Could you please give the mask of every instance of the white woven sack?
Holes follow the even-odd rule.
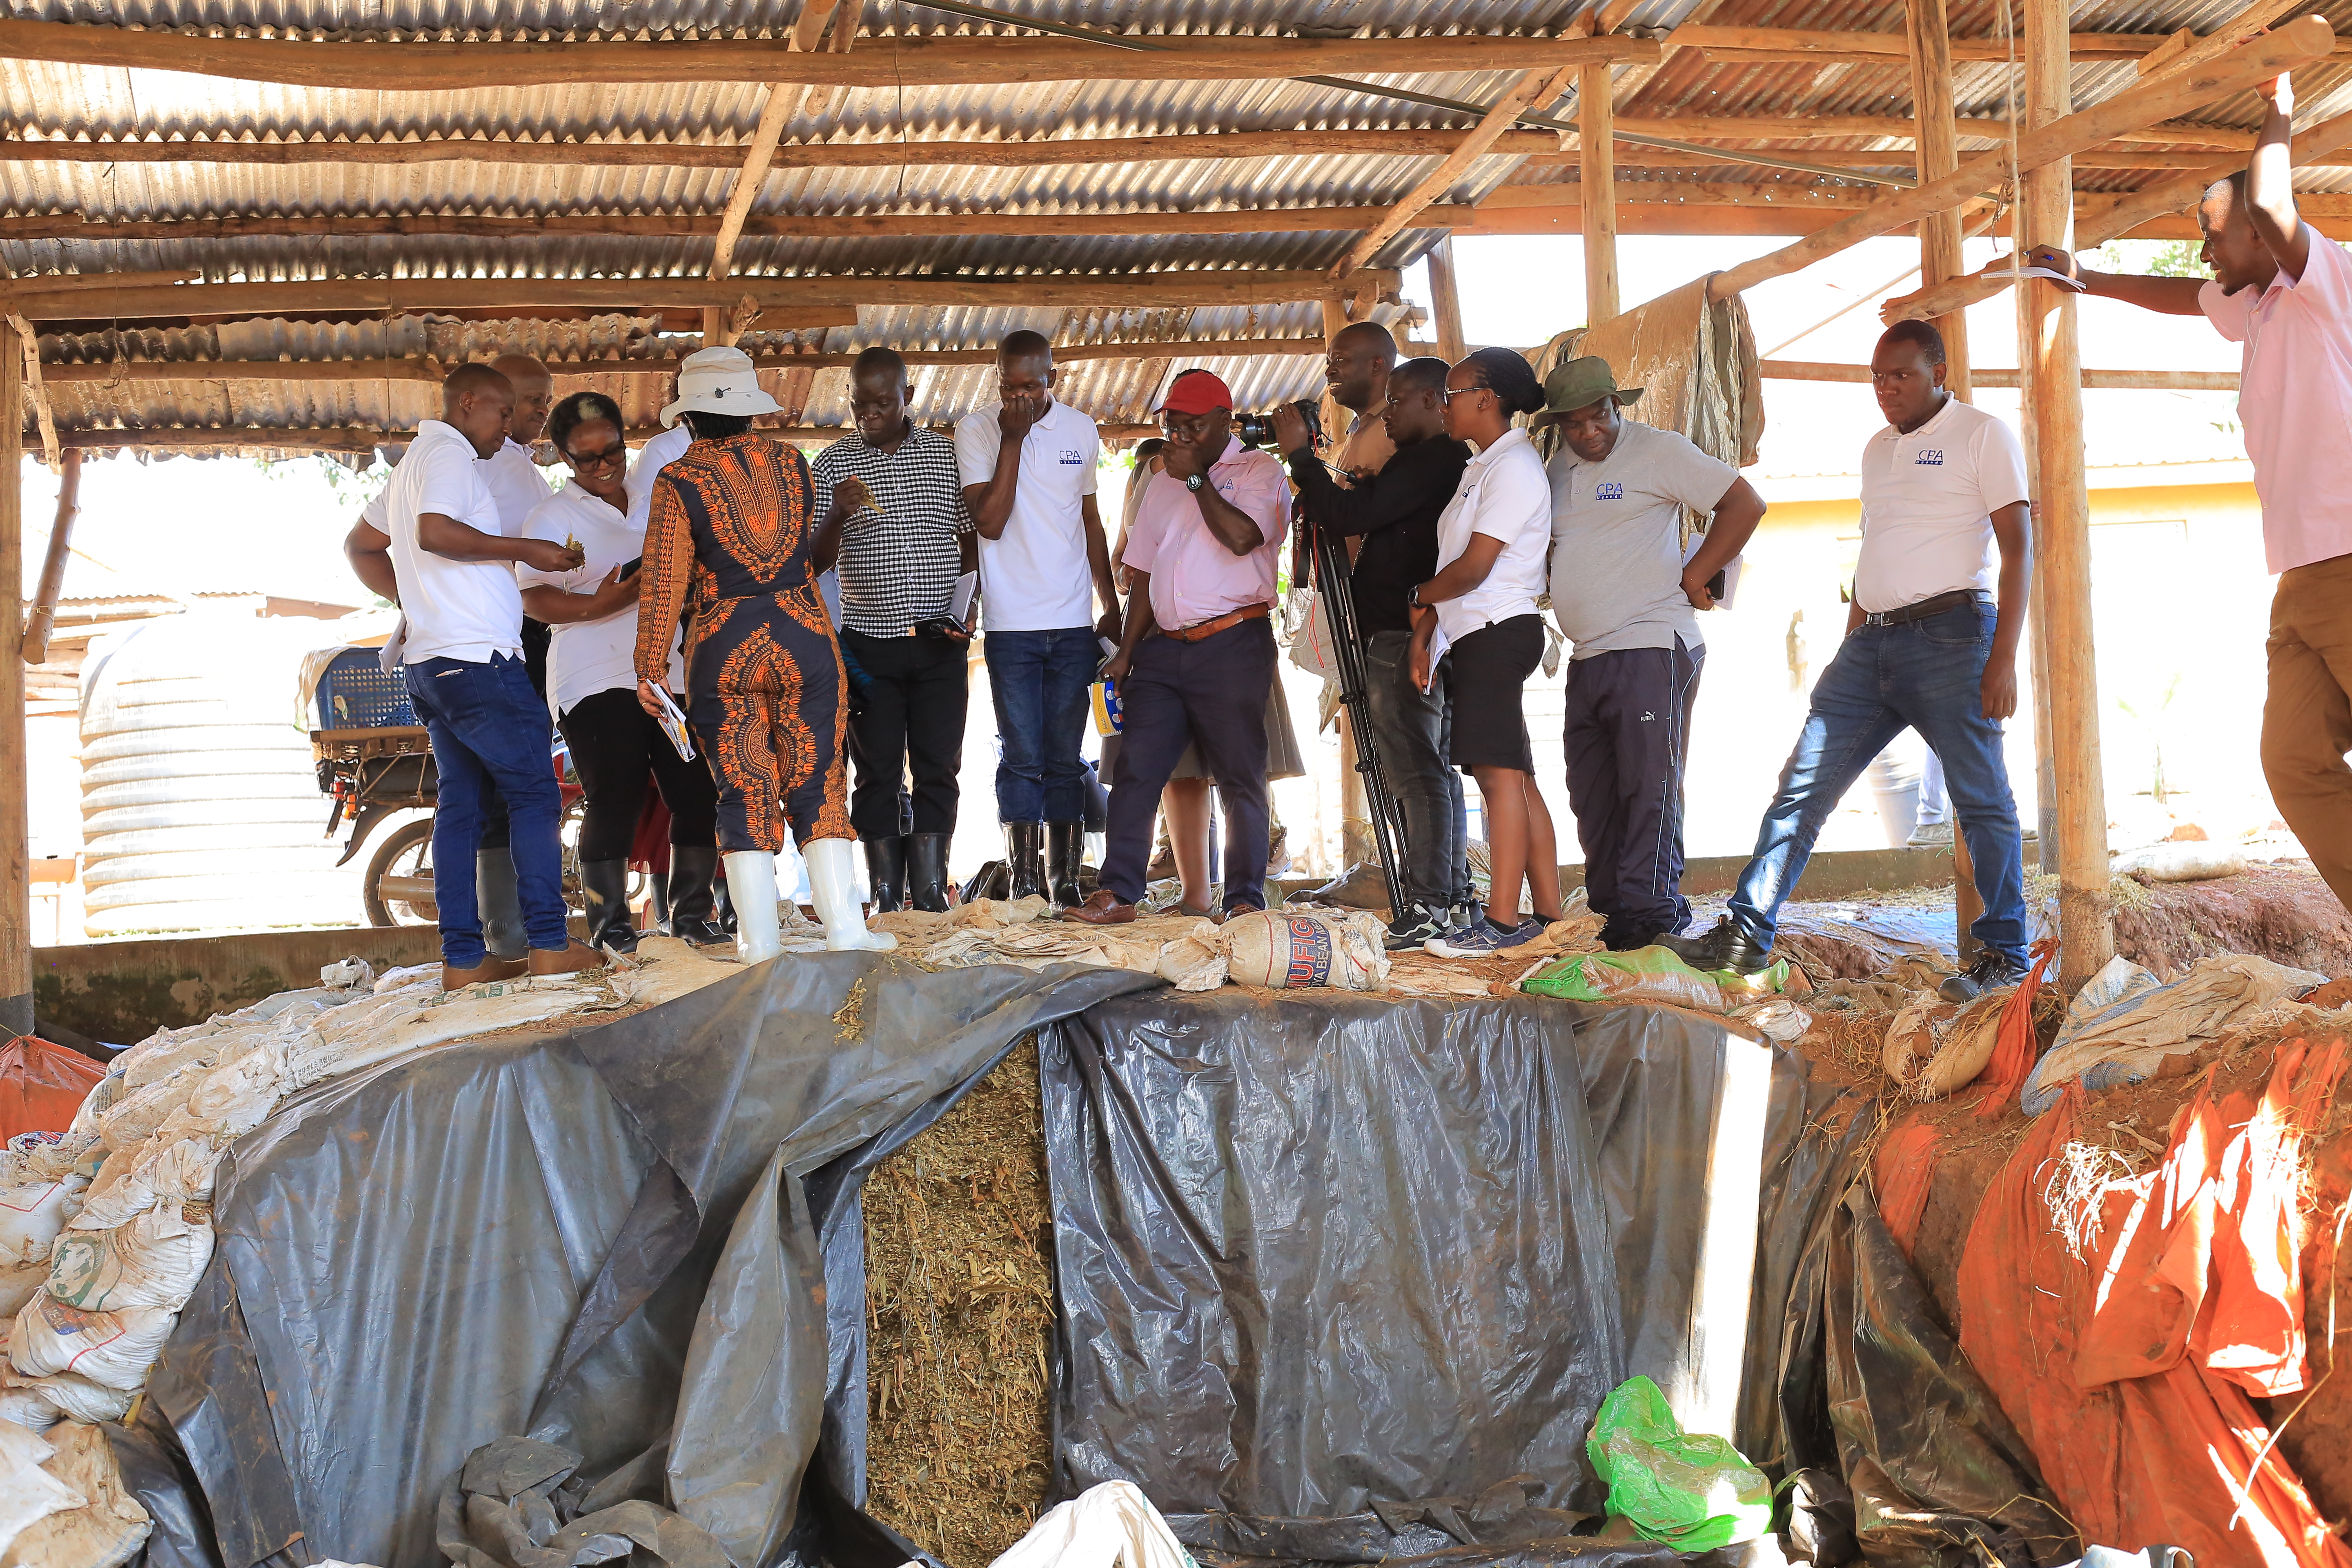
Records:
[[[86,1178],[69,1176],[50,1181],[31,1183],[0,1189],[0,1264],[26,1264],[46,1259],[58,1235],[81,1206],[82,1195],[89,1184]]]
[[[35,1377],[71,1372],[113,1388],[133,1391],[142,1388],[177,1318],[176,1310],[160,1308],[130,1309],[118,1312],[87,1312],[42,1292],[18,1312],[9,1338],[9,1358],[19,1374]]]

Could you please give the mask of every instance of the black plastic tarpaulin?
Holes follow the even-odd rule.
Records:
[[[1583,1443],[1599,1402],[1632,1372],[1719,1410],[1725,1432],[1737,1404],[1753,1266],[1763,1137],[1774,1102],[1803,1100],[1790,1061],[1696,1014],[1520,999],[1461,1004],[1314,994],[1298,1000],[1156,992],[1108,1000],[1050,1031],[1043,1060],[1048,1165],[1055,1209],[1062,1367],[1056,1387],[1056,1491],[1129,1479],[1170,1513],[1259,1520],[1357,1515],[1374,1503],[1481,1492],[1517,1474],[1531,1478],[1539,1507],[1599,1512]]]
[[[476,1448],[522,1434],[583,1455],[583,1473],[601,1477],[654,1453],[647,1485],[718,1538],[741,1568],[776,1560],[793,1522],[800,1479],[821,1437],[824,1404],[864,1300],[856,1278],[864,1240],[837,1173],[920,1128],[1040,1024],[1157,982],[1122,971],[926,970],[900,961],[843,953],[773,963],[635,1016],[556,1036],[493,1037],[416,1054],[310,1092],[236,1146],[217,1182],[215,1258],[153,1374],[150,1392],[201,1491],[225,1568],[331,1558],[396,1568],[434,1565],[434,1504]],[[826,1229],[853,1249],[828,1307],[821,1289]],[[188,1562],[182,1531],[161,1541],[154,1568]],[[161,1488],[181,1455],[141,1467]],[[828,1164],[831,1193],[810,1190]]]

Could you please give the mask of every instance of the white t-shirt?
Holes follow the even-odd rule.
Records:
[[[488,530],[508,537],[520,537],[531,512],[550,497],[551,486],[531,458],[530,449],[508,438],[498,454],[488,459],[478,459],[497,509],[498,526]],[[371,501],[362,515],[366,522],[389,535],[385,523],[389,488]]]
[[[1553,551],[1549,580],[1553,614],[1577,660],[1627,648],[1671,648],[1678,637],[1693,654],[1704,647],[1696,612],[1681,586],[1684,565],[1682,523],[1685,509],[1709,513],[1738,477],[1736,469],[1703,451],[1681,434],[1626,420],[1608,458],[1597,463],[1581,460],[1564,440],[1548,467],[1553,501]]]
[[[1055,398],[1023,440],[1013,506],[1001,538],[979,538],[979,566],[986,629],[1001,631],[1059,630],[1093,626],[1093,579],[1083,521],[1083,499],[1096,493],[1099,438],[1095,421]],[[1001,447],[1000,405],[991,404],[966,415],[956,426],[955,441],[961,482],[966,489],[992,480]]]
[[[1861,487],[1863,538],[1854,586],[1855,600],[1867,613],[1884,613],[1958,589],[1992,592],[1997,578],[1991,512],[2030,498],[2021,447],[2013,431],[2000,419],[1952,396],[1942,410],[1908,435],[1888,426],[1871,437],[1863,458]]]
[[[1454,497],[1439,518],[1437,563],[1441,572],[1464,553],[1474,533],[1503,540],[1503,547],[1486,579],[1469,593],[1434,605],[1440,628],[1454,642],[1488,625],[1537,612],[1537,599],[1546,592],[1545,570],[1552,527],[1550,488],[1541,460],[1526,431],[1516,427],[1468,461]]]
[[[592,595],[615,568],[643,556],[644,534],[623,512],[573,483],[563,488],[535,510],[525,526],[525,535],[559,543],[576,539],[585,556],[583,567],[568,574],[549,574],[519,565],[516,574],[520,588],[545,585]],[[551,710],[558,718],[586,698],[614,688],[635,691],[634,651],[639,622],[635,605],[598,620],[551,625],[546,682]],[[675,637],[669,679],[673,689],[682,689],[682,678]]]
[[[406,623],[404,657],[412,664],[437,658],[485,664],[497,655],[520,657],[520,598],[510,564],[503,561],[459,562],[425,551],[417,542],[417,518],[425,512],[439,513],[486,533],[503,533],[484,464],[462,433],[440,420],[425,420],[394,471],[383,495],[383,522]]]
[[[647,439],[637,451],[626,485],[629,502],[627,523],[641,542],[648,525],[654,482],[662,469],[687,451],[693,440],[691,429],[682,422]]]

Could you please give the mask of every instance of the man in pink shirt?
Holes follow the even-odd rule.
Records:
[[[2090,291],[2167,314],[2204,314],[2226,338],[2242,344],[2240,414],[2262,509],[2269,569],[2279,575],[2268,639],[2269,685],[2261,742],[2263,770],[2278,809],[2338,899],[2352,907],[2352,257],[2302,221],[2291,188],[2290,121],[2294,102],[2290,79],[2282,74],[2268,89],[2270,107],[2246,172],[2210,186],[2196,210],[2214,281],[2105,274],[2077,268],[2064,253],[2037,247],[2030,262],[2075,273]]]
[[[1167,439],[1161,473],[1150,478],[1139,500],[1122,560],[1132,574],[1129,607],[1119,648],[1103,670],[1118,687],[1123,720],[1108,820],[1108,849],[1096,893],[1062,917],[1098,924],[1131,922],[1144,889],[1153,819],[1163,789],[1190,742],[1195,742],[1217,785],[1226,824],[1223,913],[1262,909],[1269,844],[1265,710],[1277,657],[1269,618],[1276,595],[1276,553],[1289,521],[1290,494],[1286,470],[1274,456],[1245,447],[1232,436],[1232,395],[1220,377],[1194,368],[1177,374],[1159,414]]]

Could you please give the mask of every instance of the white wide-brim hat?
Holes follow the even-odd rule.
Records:
[[[711,347],[696,352],[682,362],[677,377],[677,398],[659,411],[664,426],[675,426],[681,412],[697,411],[726,416],[745,416],[782,412],[782,405],[760,387],[752,359],[741,350],[731,347]]]

